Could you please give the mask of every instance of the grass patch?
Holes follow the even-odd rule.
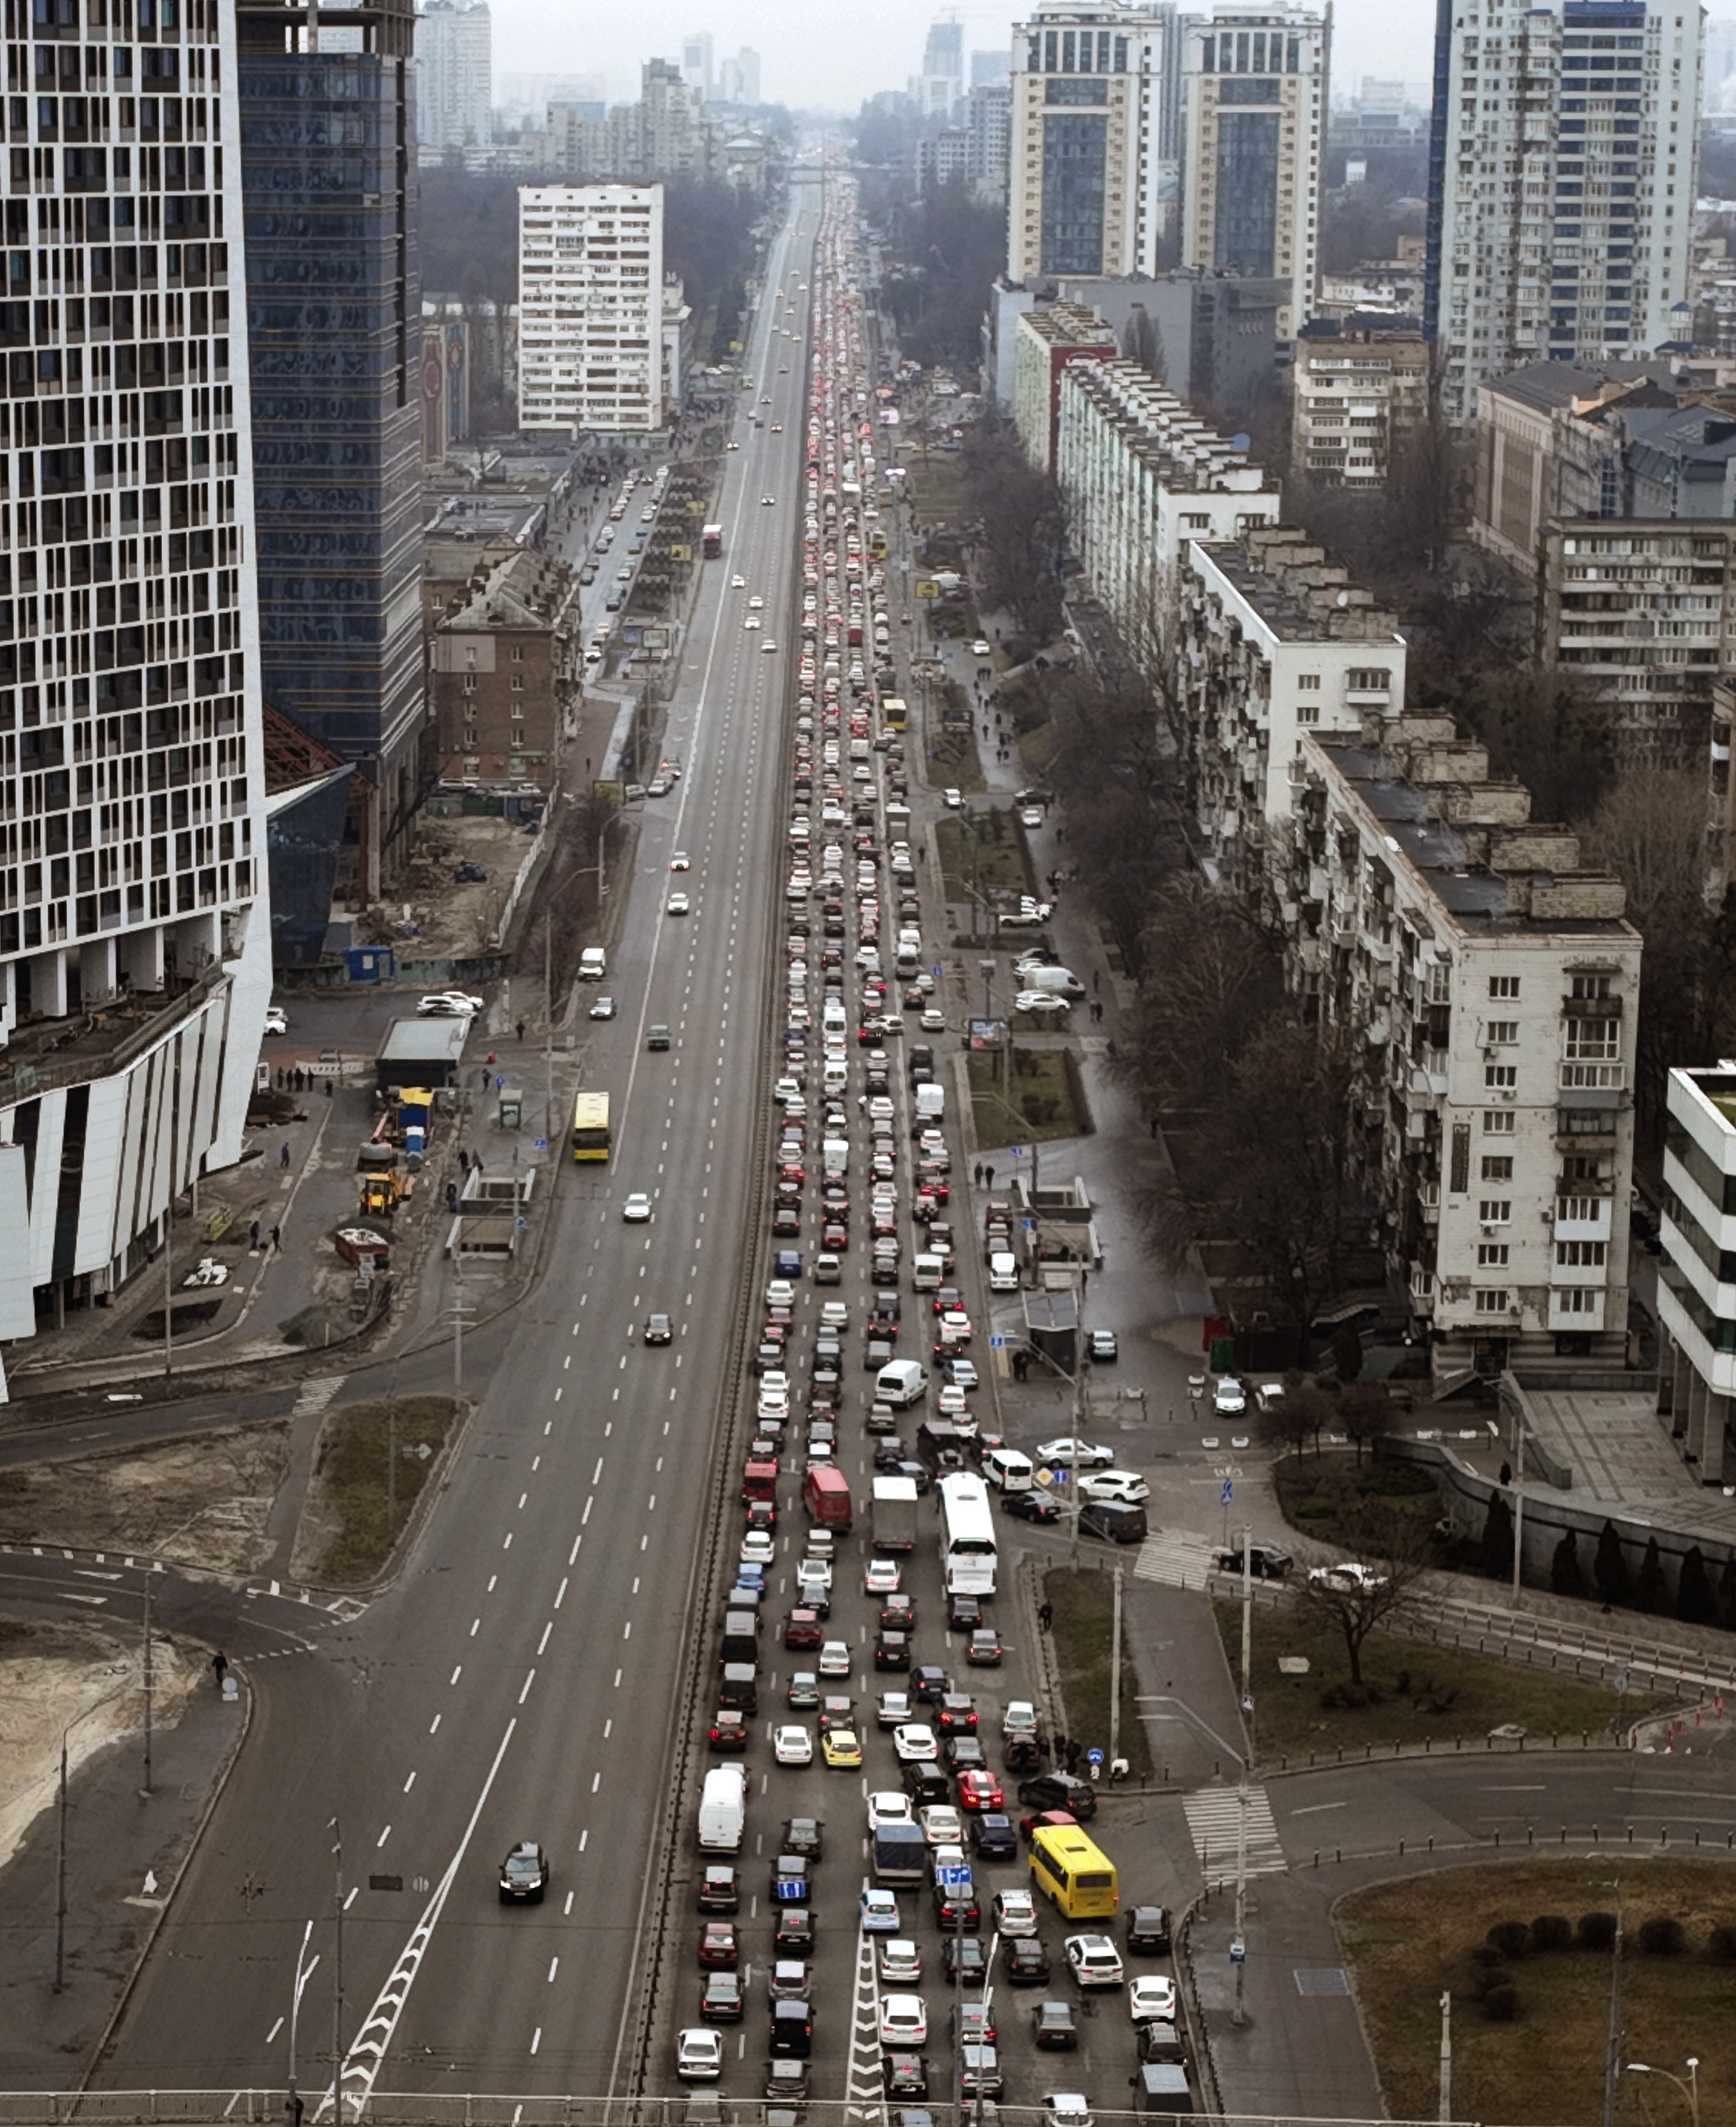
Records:
[[[1032,880],[1023,846],[1008,809],[994,807],[963,817],[943,817],[935,831],[943,873],[943,890],[949,901],[969,902],[1000,888],[1015,895],[1032,891]]]
[[[1100,1747],[1109,1755],[1113,1581],[1109,1573],[1052,1568],[1044,1576],[1043,1594],[1054,1609],[1051,1637],[1065,1708],[1067,1732],[1089,1747]],[[1155,1771],[1136,1702],[1139,1686],[1135,1665],[1126,1650],[1127,1622],[1124,1605],[1118,1746],[1134,1781],[1151,1780]]]
[[[976,745],[973,738],[935,736],[931,755],[925,769],[930,788],[954,787],[966,793],[980,793],[987,789]]]
[[[1078,1097],[1067,1051],[1031,1051],[1014,1048],[1011,1059],[1013,1068],[1003,1092],[1001,1056],[987,1051],[972,1052],[966,1060],[973,1098],[973,1125],[978,1144],[998,1144],[1008,1141],[1012,1120],[1008,1106],[1024,1118],[1022,1127],[1025,1137],[1039,1142],[1084,1135],[1089,1122]]]
[[[1558,1915],[1569,1921],[1615,1910],[1618,1873],[1626,1949],[1622,1968],[1622,2062],[1644,2061],[1687,2079],[1685,2055],[1696,2054],[1701,2127],[1736,2127],[1736,2035],[1726,2024],[1736,1965],[1707,1949],[1712,1929],[1736,1924],[1736,1873],[1727,1862],[1608,1855],[1584,1859],[1513,1862],[1443,1872],[1354,1892],[1340,1901],[1334,1915],[1341,1950],[1350,1966],[1388,2117],[1432,2120],[1437,2107],[1440,1993],[1454,1992],[1452,2110],[1456,2120],[1495,2119],[1517,2127],[1603,2116],[1612,1958],[1603,1948],[1532,1949],[1501,1964],[1517,1996],[1514,2020],[1496,2020],[1472,1989],[1487,1983],[1473,1959],[1494,1925]],[[1615,2119],[1627,2127],[1688,2127],[1685,2098],[1662,2077],[1619,2075]],[[1681,1922],[1687,1944],[1680,1955],[1646,1954],[1639,1946],[1646,1921],[1662,1918]]]
[[[424,1489],[439,1468],[457,1414],[453,1400],[444,1395],[425,1395],[362,1405],[334,1414],[324,1428],[315,1473],[332,1532],[315,1569],[315,1577],[328,1585],[357,1585],[372,1582],[383,1569]]]
[[[1302,1535],[1353,1549],[1355,1511],[1365,1502],[1373,1499],[1430,1528],[1440,1518],[1439,1487],[1431,1471],[1420,1465],[1366,1457],[1359,1467],[1352,1457],[1334,1450],[1323,1455],[1286,1456],[1274,1471],[1274,1488],[1286,1520]]]
[[[1250,1672],[1259,1756],[1266,1763],[1403,1744],[1452,1750],[1456,1737],[1480,1741],[1492,1728],[1509,1722],[1521,1726],[1532,1738],[1606,1734],[1613,1724],[1664,1702],[1640,1694],[1620,1694],[1583,1680],[1377,1631],[1364,1643],[1361,1659],[1364,1682],[1380,1694],[1379,1703],[1350,1708],[1326,1707],[1322,1696],[1349,1679],[1342,1640],[1322,1634],[1297,1608],[1257,1604],[1253,1608]],[[1240,1674],[1240,1603],[1217,1599],[1212,1606],[1233,1675]],[[1281,1673],[1279,1659],[1305,1656],[1310,1669],[1302,1676]]]

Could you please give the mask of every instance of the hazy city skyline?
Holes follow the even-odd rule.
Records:
[[[949,10],[928,0],[896,0],[877,9],[861,34],[844,40],[816,36],[811,11],[791,0],[666,0],[617,16],[575,19],[554,0],[492,0],[495,73],[601,73],[608,81],[609,102],[628,102],[638,96],[641,62],[650,56],[679,58],[682,40],[695,31],[709,30],[719,53],[750,44],[762,54],[762,93],[768,102],[851,114],[872,93],[903,89],[920,69],[928,26],[937,17],[956,16],[965,25],[966,51],[1005,48],[1018,13],[975,5]],[[1397,7],[1373,0],[1339,0],[1334,12],[1333,80],[1347,89],[1363,74],[1425,83],[1430,70],[1434,11],[1425,0],[1402,0]]]

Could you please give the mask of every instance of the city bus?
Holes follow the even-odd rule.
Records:
[[[942,1476],[937,1486],[942,1519],[941,1556],[946,1593],[971,1594],[987,1598],[994,1594],[998,1562],[996,1538],[987,1488],[979,1476],[960,1472]]]
[[[1118,1911],[1118,1887],[1116,1867],[1079,1826],[1040,1826],[1033,1831],[1028,1869],[1033,1888],[1041,1891],[1067,1919],[1074,1921],[1110,1918]]]
[[[869,536],[869,549],[871,558],[876,561],[884,560],[887,552],[887,542],[885,533],[877,527],[870,530]]]
[[[903,732],[906,730],[908,719],[907,706],[904,699],[894,696],[885,696],[880,703],[882,727],[889,732]]]
[[[609,1097],[606,1092],[581,1092],[576,1097],[572,1130],[572,1154],[576,1161],[607,1161],[610,1155]]]

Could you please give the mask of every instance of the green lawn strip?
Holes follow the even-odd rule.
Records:
[[[1259,1759],[1266,1765],[1334,1755],[1361,1756],[1370,1747],[1430,1745],[1451,1753],[1457,1738],[1480,1748],[1491,1729],[1511,1722],[1545,1746],[1551,1736],[1609,1738],[1611,1725],[1665,1702],[1639,1694],[1620,1694],[1570,1676],[1377,1631],[1363,1644],[1363,1679],[1379,1694],[1378,1703],[1345,1708],[1322,1703],[1325,1696],[1349,1680],[1349,1664],[1341,1638],[1320,1633],[1297,1607],[1257,1603],[1253,1609],[1250,1675]],[[1240,1603],[1218,1599],[1212,1606],[1233,1674],[1240,1675]],[[1280,1657],[1303,1657],[1310,1665],[1303,1675],[1283,1674]]]
[[[926,765],[927,779],[931,789],[956,788],[964,793],[979,793],[987,789],[975,741],[970,737],[955,739],[939,734],[938,719],[931,756]]]
[[[998,888],[1015,893],[1029,892],[1030,883],[1023,850],[1013,825],[1011,816],[1003,808],[963,817],[947,817],[938,822],[935,831],[945,878],[943,888],[949,901],[968,902]]]
[[[328,1585],[358,1585],[371,1582],[382,1572],[426,1484],[438,1469],[457,1412],[452,1399],[443,1395],[423,1395],[360,1405],[332,1414],[322,1431],[316,1470],[325,1511],[335,1525],[315,1576]]]
[[[1021,1127],[1026,1137],[1040,1142],[1081,1135],[1089,1125],[1077,1106],[1066,1052],[1060,1050],[1032,1051],[1014,1048],[1003,1085],[1001,1055],[988,1050],[972,1052],[968,1058],[976,1140],[980,1145],[1006,1143],[1014,1122],[1008,1108],[1023,1119]]]
[[[1285,1518],[1300,1534],[1322,1542],[1354,1548],[1354,1523],[1344,1520],[1365,1500],[1375,1498],[1397,1512],[1432,1528],[1440,1516],[1439,1488],[1433,1472],[1420,1465],[1370,1457],[1359,1466],[1352,1458],[1335,1449],[1319,1456],[1310,1450],[1299,1457],[1287,1454],[1274,1470],[1274,1487]]]
[[[1736,1924],[1736,1871],[1728,1861],[1640,1855],[1623,1850],[1582,1859],[1518,1860],[1417,1875],[1348,1894],[1334,1908],[1340,1947],[1350,1972],[1389,2118],[1432,2120],[1437,2110],[1441,1993],[1452,1990],[1452,2117],[1526,2127],[1603,2119],[1610,2006],[1611,1954],[1601,1948],[1527,1952],[1502,1966],[1517,1993],[1517,2014],[1511,2022],[1492,2019],[1473,1990],[1480,1974],[1472,1956],[1496,1923],[1561,1915],[1576,1926],[1582,1914],[1614,1912],[1619,1881],[1626,1949],[1621,1974],[1621,2063],[1642,2062],[1687,2078],[1686,2056],[1697,2055],[1700,2127],[1736,2127],[1736,2030],[1729,2016],[1736,1964],[1708,1949],[1711,1929]],[[1691,2127],[1686,2100],[1663,2077],[1620,2074],[1615,2117],[1619,2127]],[[1681,1955],[1647,1954],[1640,1947],[1643,1924],[1657,1916],[1677,1919],[1686,1932]]]
[[[1109,1712],[1113,1588],[1110,1573],[1051,1568],[1044,1578],[1043,1592],[1054,1610],[1051,1633],[1055,1665],[1065,1702],[1067,1732],[1087,1746],[1103,1749],[1107,1765],[1110,1741]],[[1155,1769],[1138,1708],[1137,1672],[1127,1646],[1128,1620],[1124,1601],[1119,1739],[1120,1753],[1127,1760],[1131,1780],[1151,1780]]]

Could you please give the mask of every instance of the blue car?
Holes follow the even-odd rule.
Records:
[[[796,1279],[803,1276],[803,1261],[800,1250],[782,1249],[775,1253],[771,1277],[779,1279]]]

